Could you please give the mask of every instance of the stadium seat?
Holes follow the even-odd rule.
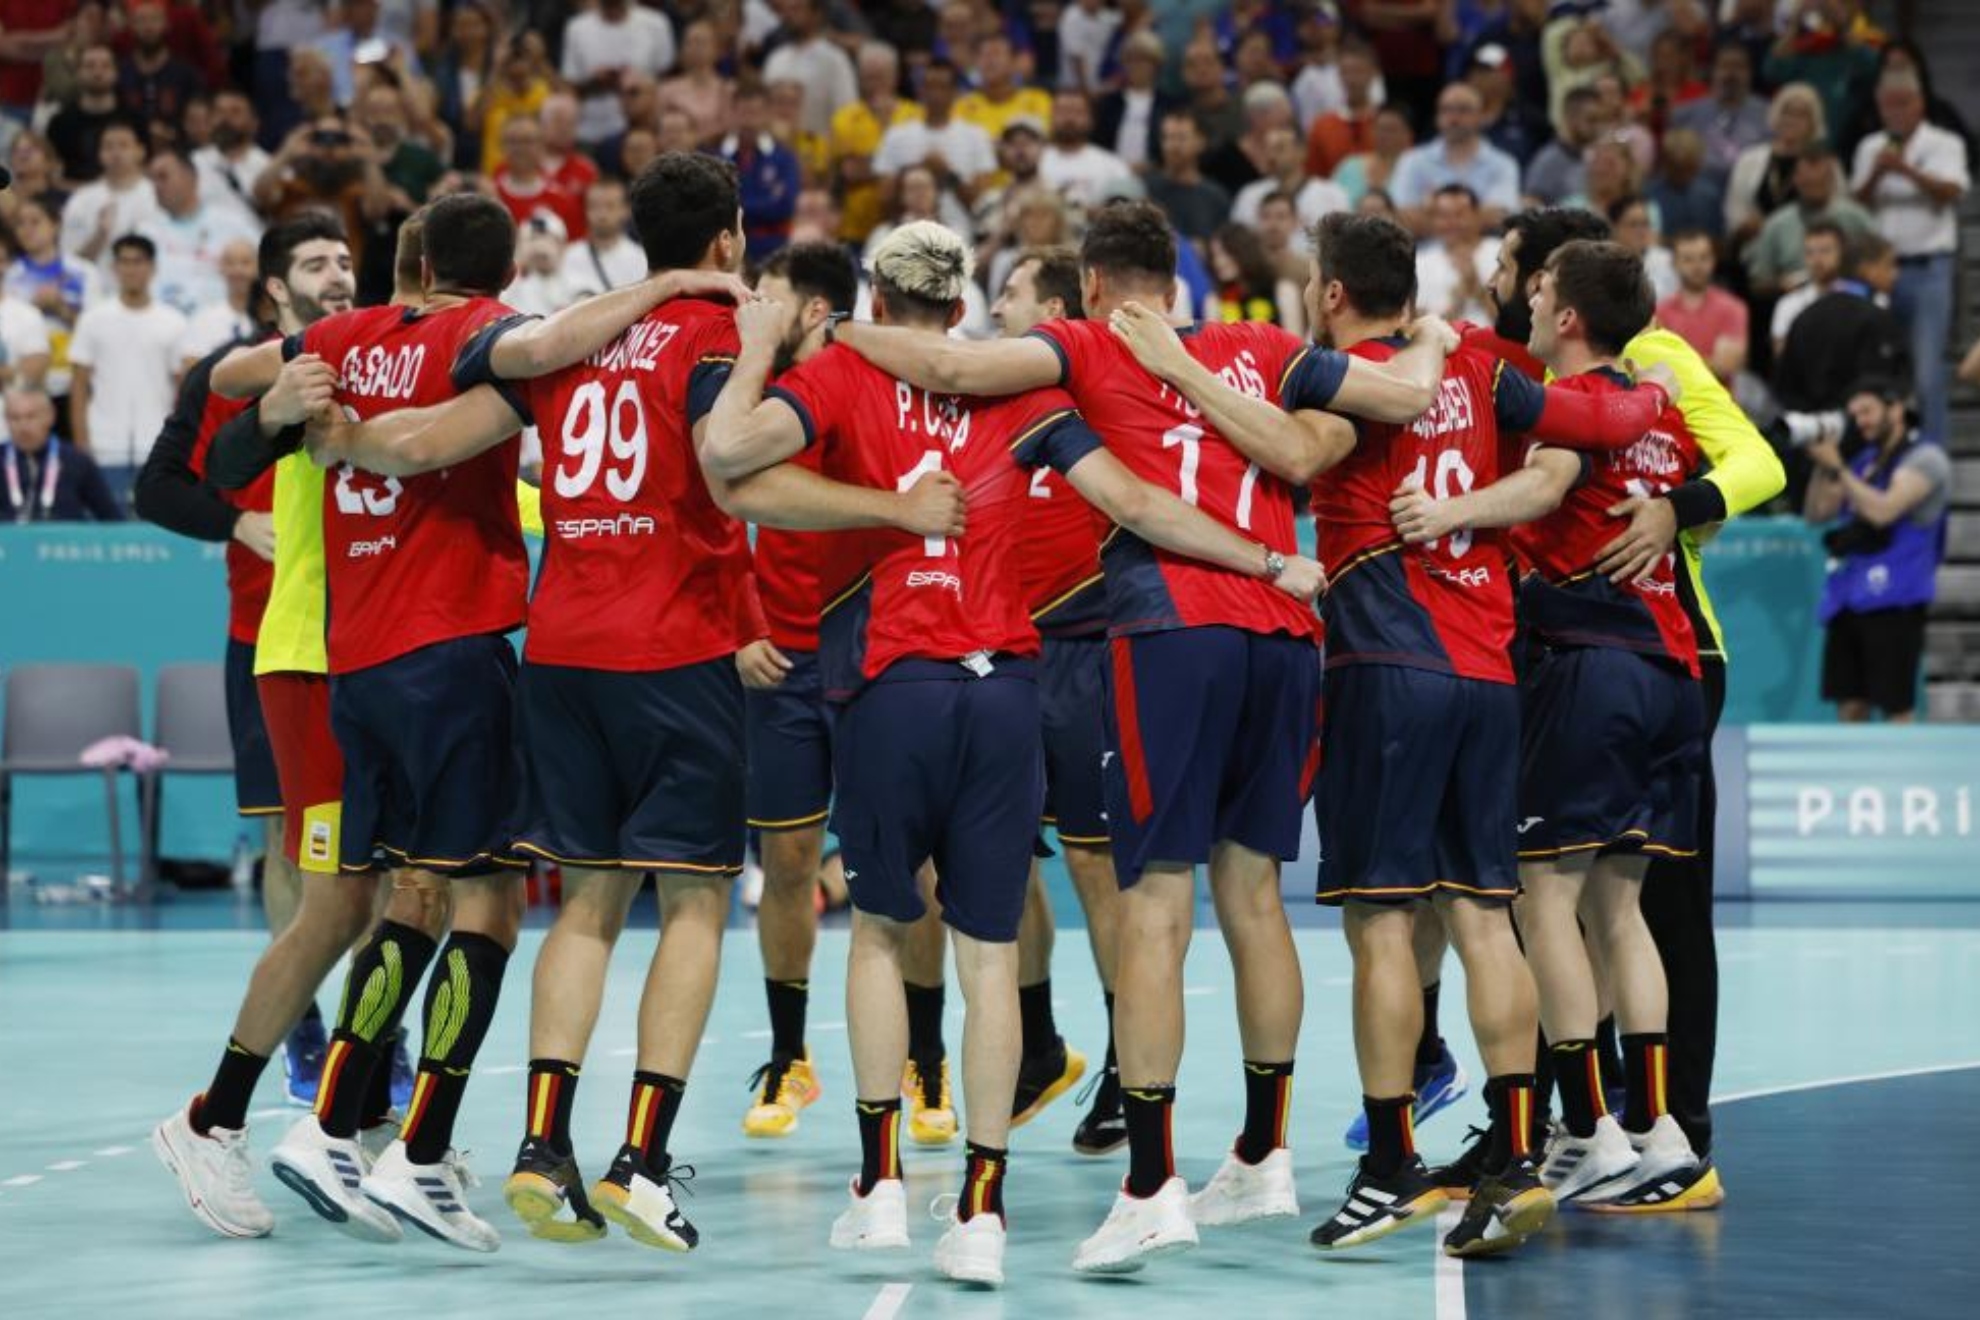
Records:
[[[138,671],[131,666],[84,664],[33,664],[16,668],[6,677],[4,733],[0,733],[0,877],[7,871],[11,840],[12,781],[18,776],[101,775],[104,783],[113,881],[122,894],[124,883],[122,838],[116,791],[119,771],[115,766],[98,769],[83,765],[81,752],[100,739],[119,736],[138,737],[141,733]],[[0,883],[0,904],[5,902],[6,885]]]
[[[170,754],[164,768],[144,778],[139,785],[144,844],[142,879],[147,886],[155,881],[159,854],[163,782],[166,775],[231,775],[235,763],[228,725],[224,667],[218,663],[181,663],[162,667],[157,677],[153,743]]]

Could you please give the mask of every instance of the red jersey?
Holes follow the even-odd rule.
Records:
[[[760,527],[755,532],[754,557],[755,578],[771,642],[782,651],[815,652],[819,647],[818,626],[822,602],[820,574],[827,548],[826,534]],[[791,461],[814,472],[819,470],[819,451],[808,449]]]
[[[810,443],[820,448],[824,475],[849,484],[886,490],[907,489],[926,472],[949,471],[964,486],[969,509],[968,533],[962,538],[922,538],[891,530],[836,534],[829,539],[823,582],[827,604],[821,630],[821,670],[827,696],[842,701],[901,659],[959,660],[980,652],[1031,656],[1040,650],[1016,560],[1031,468],[1045,461],[1065,470],[1100,446],[1063,393],[1049,389],[1001,399],[975,399],[927,393],[898,381],[836,344],[780,378],[768,393],[793,407]]]
[[[328,667],[332,675],[368,668],[443,640],[512,631],[523,623],[528,569],[514,494],[520,446],[512,439],[451,468],[405,478],[383,477],[342,465],[325,482],[323,527],[328,605]],[[476,298],[426,313],[396,306],[359,309],[327,318],[283,342],[285,359],[306,351],[320,356],[339,372],[338,401],[357,420],[445,402],[463,389],[452,369],[473,334],[511,311],[495,299]]]
[[[570,192],[549,175],[541,175],[537,183],[525,189],[517,188],[505,166],[496,172],[492,184],[495,194],[514,219],[519,229],[526,230],[532,218],[545,214],[554,216],[564,229],[567,242],[582,241],[588,234],[581,190]]]
[[[273,565],[235,539],[227,542],[225,557],[229,604],[228,638],[250,645],[256,643],[273,581]],[[190,461],[192,471],[203,478],[213,436],[225,424],[247,408],[251,400],[230,400],[206,388],[203,375],[199,381],[204,397]],[[275,471],[272,465],[244,489],[218,492],[223,500],[244,512],[272,512]],[[225,350],[201,364],[209,368]]]
[[[1042,465],[1031,472],[1022,538],[1019,542],[1019,567],[1028,608],[1041,635],[1056,637],[1078,637],[1105,634],[1108,618],[1101,562],[1101,545],[1107,522],[1052,467]]]
[[[1628,497],[1657,497],[1684,481],[1700,463],[1700,448],[1677,408],[1671,407],[1635,444],[1623,449],[1583,456],[1584,477],[1550,516],[1511,530],[1514,547],[1535,572],[1521,585],[1520,606],[1525,623],[1539,636],[1558,645],[1612,647],[1674,660],[1699,677],[1697,637],[1679,596],[1673,555],[1662,556],[1646,580],[1618,587],[1592,567],[1616,533],[1616,523],[1605,511]],[[1602,393],[1631,390],[1635,387],[1618,371],[1600,368],[1555,382],[1556,389]]]
[[[752,580],[746,528],[715,505],[694,451],[693,426],[713,407],[738,349],[731,304],[680,298],[657,308],[592,357],[562,371],[517,385],[518,412],[543,435],[545,466],[541,490],[546,543],[530,614],[524,656],[533,663],[620,672],[654,672],[723,657],[765,634]],[[527,319],[517,317],[493,324],[466,347],[458,374],[462,386],[496,382],[489,359],[496,341]]]
[[[1102,320],[1047,322],[1030,333],[1053,347],[1061,359],[1061,383],[1111,451],[1135,476],[1196,506],[1216,520],[1286,555],[1298,552],[1291,486],[1244,458],[1187,399],[1147,373]],[[1123,529],[1109,537],[1103,555],[1111,633],[1121,635],[1214,625],[1233,626],[1257,633],[1317,637],[1320,624],[1310,609],[1262,580],[1157,549]],[[1199,325],[1181,332],[1186,351],[1237,390],[1278,403],[1285,372],[1309,347],[1281,328],[1261,323]]]

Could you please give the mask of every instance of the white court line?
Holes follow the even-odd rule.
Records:
[[[88,1161],[78,1160],[64,1160],[50,1164],[47,1168],[47,1172],[66,1172],[85,1167]]]
[[[0,1187],[23,1187],[30,1186],[43,1180],[41,1174],[29,1174],[21,1175],[0,1182]]]
[[[109,1146],[92,1152],[94,1156],[102,1158],[111,1158],[130,1153],[133,1148],[125,1146]]]
[[[1463,1206],[1451,1205],[1438,1214],[1433,1242],[1435,1252],[1434,1279],[1435,1314],[1438,1320],[1465,1320],[1467,1313],[1462,1259],[1449,1255],[1442,1250],[1442,1242],[1446,1235],[1457,1226],[1463,1214]]]
[[[1980,1069],[1980,1060],[1969,1061],[1838,1077],[1773,1087],[1759,1088],[1712,1097],[1712,1104],[1726,1104],[1755,1099],[1858,1084]]]
[[[900,1313],[913,1286],[909,1283],[891,1283],[883,1286],[873,1302],[865,1313],[864,1320],[891,1320]]]
[[[1197,986],[1195,987],[1186,987],[1183,991],[1184,997],[1198,997],[1214,995],[1217,991],[1215,986]]]
[[[518,1074],[528,1071],[528,1065],[503,1065],[475,1069],[476,1072],[489,1076]]]

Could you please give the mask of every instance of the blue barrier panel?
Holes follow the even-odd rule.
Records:
[[[1729,654],[1727,702],[1722,722],[1730,724],[1815,723],[1833,719],[1833,712],[1818,698],[1822,633],[1814,621],[1827,561],[1818,530],[1793,517],[1742,518],[1727,524],[1703,549],[1704,579],[1721,624]]]
[[[190,541],[141,523],[119,525],[59,524],[0,528],[0,671],[31,662],[129,663],[141,672],[147,735],[151,727],[153,688],[158,668],[183,661],[220,661],[224,655],[227,621],[223,546]],[[100,870],[108,847],[98,780],[24,779],[14,787],[13,866],[33,871]],[[228,857],[242,825],[234,814],[231,779],[186,776],[167,780],[162,850],[168,856]],[[128,783],[124,792],[127,863],[135,860],[138,836],[135,793]]]

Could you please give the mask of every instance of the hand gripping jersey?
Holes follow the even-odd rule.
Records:
[[[1699,672],[1697,637],[1679,596],[1673,555],[1663,555],[1645,580],[1619,587],[1593,568],[1596,559],[1617,534],[1617,523],[1605,511],[1628,497],[1658,497],[1686,480],[1700,463],[1699,447],[1678,410],[1672,407],[1631,447],[1583,456],[1584,477],[1551,515],[1510,532],[1516,552],[1535,570],[1521,585],[1519,603],[1524,622],[1539,636],[1558,645],[1611,647],[1674,660],[1696,677]],[[1634,389],[1625,375],[1607,367],[1555,382],[1555,389],[1607,393]]]
[[[1246,460],[1188,400],[1148,374],[1102,321],[1051,321],[1030,332],[1056,350],[1062,362],[1061,383],[1112,453],[1135,475],[1276,551],[1297,553],[1291,486]],[[1122,529],[1111,534],[1102,552],[1111,633],[1121,635],[1224,624],[1254,632],[1316,637],[1320,625],[1310,609],[1260,579],[1158,550]],[[1286,369],[1309,348],[1281,329],[1258,323],[1195,326],[1182,332],[1187,351],[1235,389],[1278,403]]]
[[[1047,461],[1064,472],[1100,445],[1063,392],[1046,390],[1000,399],[977,399],[931,394],[897,381],[841,346],[831,346],[777,381],[769,392],[796,411],[810,444],[821,448],[823,474],[845,483],[886,490],[906,490],[927,472],[951,472],[966,490],[969,528],[962,538],[920,537],[889,530],[835,534],[830,538],[823,573],[826,607],[820,630],[826,697],[841,701],[900,659],[961,660],[980,652],[1035,656],[1040,649],[1019,574],[1017,545],[1028,501],[1029,469]]]
[[[364,669],[441,641],[510,631],[523,624],[528,566],[514,496],[519,448],[507,442],[454,467],[407,478],[383,477],[342,464],[324,481],[323,530],[328,602],[328,665],[332,675]],[[392,306],[354,310],[325,319],[283,342],[285,360],[304,352],[320,355],[340,376],[336,399],[356,420],[444,402],[463,388],[452,372],[462,349],[486,324],[511,312],[495,299],[476,298],[428,312]]]
[[[541,495],[545,537],[543,560],[530,608],[524,658],[534,663],[619,672],[651,672],[694,664],[728,654],[764,635],[744,526],[715,505],[694,453],[693,426],[711,409],[733,363],[737,343],[730,304],[680,298],[657,308],[592,357],[566,369],[504,390],[525,422],[537,426],[545,448]],[[496,383],[490,360],[496,342],[525,321],[515,317],[489,326],[466,347],[459,373],[463,386]]]

